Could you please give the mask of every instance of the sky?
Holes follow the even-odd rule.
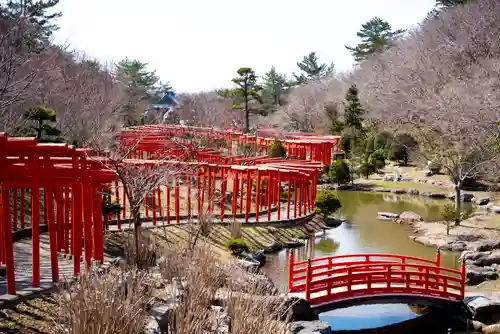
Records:
[[[64,44],[106,63],[116,62],[126,57],[149,63],[150,70],[156,70],[162,81],[168,81],[177,92],[191,92],[204,91],[231,86],[231,81],[239,67],[251,67],[261,76],[274,65],[278,71],[290,75],[297,70],[296,62],[314,50],[322,62],[334,63],[337,71],[348,70],[353,64],[353,60],[345,45],[355,45],[359,42],[356,34],[362,24],[376,16],[388,21],[394,29],[407,28],[418,24],[433,7],[436,0],[287,0],[257,0],[251,1],[225,0],[62,0],[58,6],[63,15],[58,22],[60,28],[54,36],[56,44]]]

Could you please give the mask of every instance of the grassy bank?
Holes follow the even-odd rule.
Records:
[[[48,334],[53,332],[53,326],[58,317],[58,305],[54,296],[46,296],[21,303],[11,309],[0,310],[0,332],[28,334],[41,333]],[[288,227],[261,227],[241,226],[241,236],[247,243],[251,250],[259,250],[277,243],[285,245],[297,239],[307,238],[310,234],[327,227],[318,218],[314,220],[300,226]],[[218,256],[220,260],[229,262],[232,258],[223,245],[231,238],[232,226],[211,225],[207,235],[199,235],[196,245],[208,245]],[[194,240],[197,230],[195,226],[181,225],[177,226],[172,225],[167,227],[147,230],[148,235],[153,236],[160,245],[165,242],[182,244],[186,245]],[[123,255],[123,246],[131,235],[130,231],[124,232],[108,232],[105,236],[105,252],[110,257]]]

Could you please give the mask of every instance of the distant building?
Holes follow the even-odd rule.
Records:
[[[159,117],[162,119],[162,123],[167,123],[169,119],[171,119],[174,115],[180,103],[175,93],[176,92],[167,92],[158,102],[152,105],[151,109],[145,112],[145,117],[149,118],[152,117],[156,118]],[[154,116],[150,115],[154,113]],[[163,116],[160,114],[163,113]]]

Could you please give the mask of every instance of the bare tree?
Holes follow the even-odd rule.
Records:
[[[130,153],[134,151],[143,138],[139,138],[130,140],[118,140],[114,142],[108,147],[98,146],[102,145],[102,141],[92,141],[89,145],[98,156],[94,159],[99,161],[116,172],[119,182],[124,188],[127,199],[128,206],[134,230],[135,253],[137,259],[140,259],[140,242],[139,242],[141,223],[141,209],[147,196],[155,191],[160,185],[170,184],[175,180],[190,173],[190,167],[175,157],[173,150],[180,150],[186,152],[191,151],[191,147],[188,143],[182,148],[179,143],[176,148],[154,152],[155,160],[134,160],[128,158]],[[137,260],[137,266],[140,267],[141,263]]]
[[[212,92],[204,92],[188,94],[179,94],[179,100],[181,101],[181,105],[178,110],[181,119],[186,120],[197,126],[204,126],[209,127],[213,126],[222,127],[230,127],[233,120],[243,119],[241,111],[235,110],[232,107],[232,102],[217,95],[215,91]]]

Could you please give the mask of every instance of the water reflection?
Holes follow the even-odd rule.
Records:
[[[344,308],[326,312],[320,315],[320,320],[323,321],[328,322],[334,331],[345,330],[352,330],[371,329],[383,327],[402,322],[419,317],[421,314],[416,313],[406,304],[376,304],[372,305],[363,305]]]

